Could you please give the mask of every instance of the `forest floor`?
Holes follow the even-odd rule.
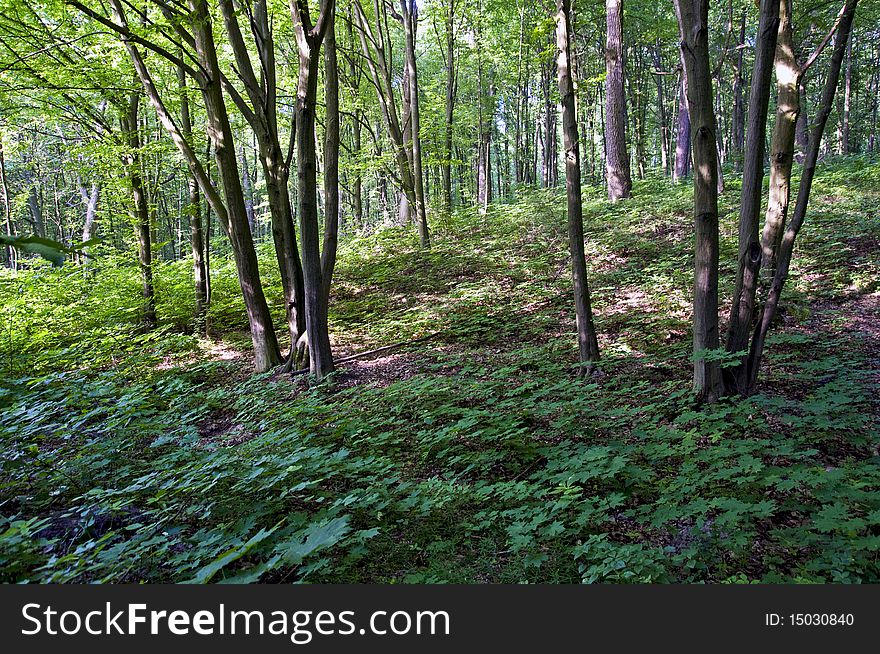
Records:
[[[563,195],[533,190],[483,216],[469,210],[434,219],[433,248],[422,252],[409,230],[390,229],[347,240],[341,249],[330,314],[336,357],[432,336],[343,366],[327,382],[314,386],[303,376],[249,374],[248,341],[232,263],[215,261],[211,340],[187,334],[191,272],[184,261],[159,265],[156,272],[162,329],[146,335],[137,331],[137,271],[108,256],[92,273],[66,268],[0,278],[4,330],[0,345],[5,381],[0,384],[0,579],[11,581],[618,582],[880,581],[880,162],[854,159],[822,164],[756,395],[696,409],[690,395],[691,189],[654,179],[637,183],[633,200],[611,206],[594,190],[585,204],[587,253],[602,360],[598,376],[578,378]],[[739,180],[732,179],[722,199],[721,296],[729,299],[734,273]],[[262,250],[269,297],[280,300],[268,245]]]

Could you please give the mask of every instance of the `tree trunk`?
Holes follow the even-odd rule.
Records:
[[[4,218],[6,235],[10,237],[13,235],[11,216],[11,205],[9,195],[9,189],[7,176],[3,141],[0,135],[0,187],[2,187],[4,206]],[[15,250],[11,245],[6,248],[7,254],[7,263],[12,270],[17,270],[17,262]]]
[[[761,240],[763,267],[771,276],[776,267],[776,253],[780,243],[788,212],[790,195],[790,181],[794,156],[795,135],[799,111],[799,95],[800,73],[796,60],[792,33],[791,10],[791,0],[779,0],[779,24],[775,58],[776,87],[777,93],[775,122],[771,137],[770,154],[770,172],[768,205]]]
[[[670,174],[669,160],[670,140],[670,133],[666,107],[664,77],[660,72],[662,71],[662,51],[659,39],[653,50],[653,63],[655,68],[655,72],[654,76],[656,88],[657,102],[657,114],[658,126],[660,133],[660,155],[661,167],[665,176]]]
[[[744,80],[743,67],[744,52],[746,43],[746,14],[744,10],[741,15],[733,90],[733,105],[731,119],[731,158],[734,163],[734,168],[737,172],[742,170],[745,138],[745,111],[743,93]]]
[[[623,0],[606,0],[606,24],[607,28],[605,53],[606,71],[606,109],[605,124],[606,174],[609,200],[613,202],[631,197],[632,184],[626,140],[626,100],[624,88],[624,73],[622,24]]]
[[[755,388],[767,335],[775,315],[784,285],[787,279],[796,239],[805,219],[821,143],[826,125],[833,106],[843,61],[851,34],[852,25],[858,0],[846,0],[837,30],[827,78],[811,135],[809,149],[806,155],[797,198],[792,217],[784,234],[778,253],[778,262],[765,304],[758,320],[751,343],[747,365],[749,382],[746,392],[751,393]]]
[[[803,160],[809,147],[809,124],[806,106],[807,100],[805,83],[802,75],[799,85],[799,108],[798,117],[796,123],[796,132],[795,136],[798,152],[796,159],[799,164],[803,163]]]
[[[683,65],[687,91],[688,112],[694,128],[693,151],[694,160],[695,234],[695,275],[693,320],[694,388],[698,401],[715,402],[723,391],[720,365],[705,354],[719,349],[718,308],[718,265],[719,255],[716,122],[714,113],[708,42],[708,0],[675,0],[675,8],[679,23]]]
[[[580,375],[590,375],[600,355],[592,313],[585,257],[582,212],[580,153],[574,84],[570,68],[570,55],[572,32],[570,20],[571,5],[570,0],[557,0],[556,24],[557,44],[557,74],[562,106],[562,115],[566,170],[566,185],[569,244],[572,263],[572,275],[575,305],[580,368]]]
[[[851,37],[847,47],[846,58],[844,88],[843,110],[842,123],[841,154],[848,154],[852,151],[850,134],[851,128],[852,86],[852,52],[853,40]]]
[[[305,316],[309,350],[311,372],[319,382],[334,370],[328,327],[328,308],[325,299],[319,241],[317,194],[317,157],[315,143],[315,129],[320,49],[329,25],[335,20],[335,0],[323,0],[317,24],[311,22],[307,0],[294,0],[291,5],[299,56],[296,103],[297,187],[298,212],[302,245],[302,264],[305,287]]]
[[[128,151],[125,156],[125,161],[128,171],[128,179],[131,187],[138,247],[138,257],[142,284],[143,310],[143,322],[149,328],[154,328],[157,323],[152,264],[151,220],[146,190],[143,183],[140,158],[139,111],[140,93],[131,92],[127,110],[121,119],[121,127],[127,141]]]
[[[677,182],[685,178],[690,174],[691,156],[691,123],[687,95],[687,78],[683,72],[679,92],[679,106],[677,124],[675,156],[673,176],[673,181]]]
[[[254,231],[255,227],[255,219],[253,195],[253,187],[250,174],[248,162],[244,145],[240,146],[240,159],[242,187],[244,198],[246,215],[249,228],[253,237],[255,235]]]
[[[767,118],[771,83],[780,19],[780,0],[761,0],[754,66],[751,84],[739,223],[739,248],[737,274],[727,333],[726,349],[729,354],[743,352],[747,349],[755,308],[755,300],[762,256],[759,232],[759,219],[762,195]],[[741,365],[731,369],[726,384],[731,391],[744,391],[747,383],[746,356],[741,355]]]
[[[340,214],[339,185],[340,117],[339,111],[338,68],[334,20],[328,24],[324,45],[325,130],[324,139],[324,181],[325,215],[323,245],[321,252],[321,262],[324,302],[328,305],[332,279],[336,263]]]
[[[422,157],[420,122],[420,106],[418,76],[415,48],[417,33],[417,16],[418,8],[415,0],[400,0],[406,40],[405,55],[405,63],[410,97],[412,144],[412,164],[414,188],[416,201],[416,218],[421,247],[430,247],[430,238],[427,217],[427,212]]]
[[[453,131],[454,111],[456,95],[455,43],[454,27],[455,7],[456,0],[447,0],[446,17],[445,15],[446,64],[445,123],[444,146],[444,156],[442,164],[442,179],[444,198],[444,206],[447,211],[451,211],[453,205],[451,167],[453,143]]]
[[[207,328],[205,317],[208,305],[208,280],[201,214],[201,205],[198,182],[194,174],[190,173],[187,176],[188,202],[187,210],[190,224],[190,241],[193,263],[196,309],[195,314],[195,322],[196,330],[204,332]],[[178,67],[178,80],[181,96],[181,128],[184,138],[191,142],[192,128],[186,74],[184,68]]]

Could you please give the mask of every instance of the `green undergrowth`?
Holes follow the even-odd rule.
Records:
[[[137,268],[120,258],[100,256],[89,269],[45,267],[0,279],[3,319],[0,401],[0,579],[5,581],[324,582],[880,582],[880,456],[877,439],[877,311],[880,166],[864,158],[823,164],[791,276],[781,322],[773,332],[759,394],[697,409],[690,398],[689,323],[692,247],[689,188],[653,178],[636,184],[635,199],[610,207],[594,189],[584,198],[587,246],[603,363],[599,377],[577,378],[563,199],[558,191],[532,191],[483,215],[467,210],[435,218],[433,248],[421,253],[410,230],[387,229],[346,239],[341,249],[330,317],[338,352],[352,352],[433,334],[435,338],[341,370],[318,387],[272,375],[247,377],[245,359],[208,360],[208,348],[245,325],[232,263],[215,256],[212,342],[191,334],[191,274],[185,261],[156,265],[159,330],[145,333],[139,326]],[[738,180],[733,179],[722,201],[722,296],[729,296],[733,266]],[[261,250],[269,297],[277,316],[281,293],[271,273],[271,245]]]

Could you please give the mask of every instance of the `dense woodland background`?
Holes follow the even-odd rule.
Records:
[[[870,0],[673,1],[375,0],[0,0],[0,196],[3,202],[0,283],[0,578],[5,581],[684,582],[880,581],[880,453],[877,440],[880,345],[880,141],[880,4]]]

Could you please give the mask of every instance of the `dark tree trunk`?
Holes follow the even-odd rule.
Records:
[[[687,79],[687,93],[689,116],[693,124],[695,136],[693,142],[695,169],[694,180],[695,212],[695,270],[693,332],[694,366],[694,390],[699,401],[714,402],[722,394],[723,388],[719,363],[704,355],[719,348],[718,305],[718,271],[719,251],[716,122],[714,113],[708,42],[708,0],[674,0],[680,29],[684,73]]]
[[[143,321],[148,328],[154,328],[157,323],[153,280],[151,228],[150,214],[146,190],[143,183],[140,157],[139,112],[140,94],[134,91],[130,97],[127,110],[121,120],[121,127],[127,141],[128,151],[125,156],[129,183],[131,187],[138,247],[138,257],[142,283],[143,311]]]
[[[572,34],[570,19],[571,6],[569,0],[557,0],[556,28],[557,40],[557,74],[562,106],[562,115],[566,170],[566,183],[569,244],[572,263],[572,273],[576,318],[580,367],[580,375],[590,375],[600,355],[592,313],[585,257],[582,212],[580,153],[574,86],[570,66],[570,57]]]
[[[196,307],[195,318],[196,329],[203,332],[207,327],[205,319],[208,303],[208,280],[201,214],[201,203],[198,182],[194,174],[187,174],[188,204],[187,210],[190,223],[190,240],[193,262]],[[186,77],[186,72],[178,66],[178,78],[181,95],[181,129],[184,137],[189,141],[191,140],[192,126]]]
[[[299,53],[299,66],[296,103],[297,184],[298,212],[302,245],[302,264],[305,286],[305,314],[310,360],[310,370],[319,382],[334,370],[328,324],[328,309],[324,291],[319,239],[317,184],[317,157],[315,143],[315,129],[320,49],[329,25],[335,20],[335,0],[323,0],[317,23],[312,25],[307,0],[293,0],[291,7]]]
[[[606,0],[606,23],[607,29],[605,55],[606,69],[606,103],[605,126],[606,174],[609,200],[613,202],[631,196],[632,185],[629,160],[626,141],[626,100],[624,88],[624,71],[622,26],[623,0]]]
[[[754,315],[756,293],[762,255],[759,233],[759,219],[764,173],[764,161],[767,119],[771,83],[780,19],[780,0],[761,0],[754,66],[751,83],[739,223],[739,247],[736,283],[729,318],[726,345],[727,352],[732,354],[747,350]],[[729,390],[743,391],[747,383],[746,356],[741,357],[742,365],[732,368],[726,383]]]
[[[751,393],[755,388],[767,335],[774,319],[784,285],[787,279],[796,239],[805,219],[820,148],[827,121],[833,107],[842,65],[851,34],[852,25],[858,0],[846,0],[837,29],[832,56],[828,65],[829,69],[810,139],[810,144],[805,160],[796,202],[791,219],[785,231],[778,253],[778,262],[763,310],[760,315],[752,338],[747,365],[749,382],[746,392]]]

